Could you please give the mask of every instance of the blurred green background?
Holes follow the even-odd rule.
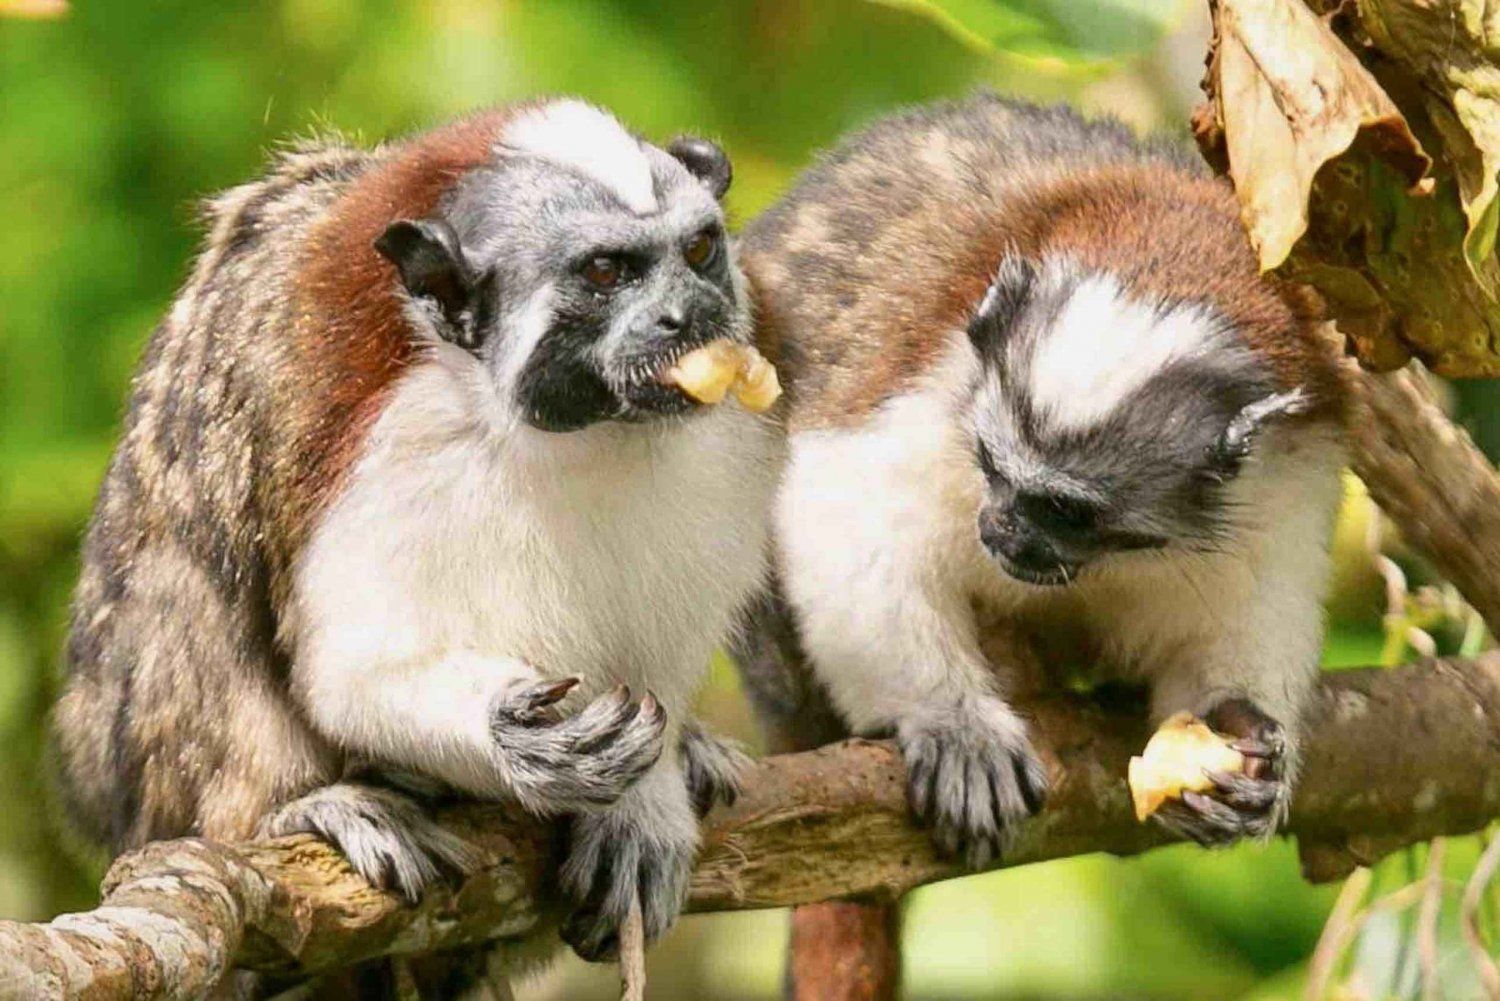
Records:
[[[0,918],[39,919],[94,903],[99,868],[72,848],[48,806],[40,759],[42,721],[53,693],[79,536],[108,456],[134,360],[185,272],[196,242],[195,201],[253,175],[279,140],[331,127],[376,141],[483,104],[549,92],[575,92],[608,106],[653,138],[693,129],[721,139],[736,163],[731,210],[742,221],[772,200],[815,152],[846,130],[901,104],[965,92],[982,85],[1116,113],[1137,127],[1182,130],[1207,46],[1206,10],[1193,0],[888,0],[713,2],[598,0],[295,0],[227,5],[179,0],[85,0],[60,20],[0,19],[0,575]],[[1289,844],[1214,854],[1178,847],[1135,860],[1084,858],[946,883],[915,893],[907,903],[905,992],[912,998],[1279,998],[1296,996],[1335,890],[1303,885]],[[778,995],[785,956],[785,912],[687,918],[652,957],[653,986],[659,997],[768,998]],[[1364,545],[1367,511],[1355,504],[1342,530],[1330,663],[1369,663],[1381,657],[1381,593]],[[614,997],[612,972],[567,960],[522,992],[522,998]],[[723,728],[754,742],[754,728],[726,665],[718,665],[704,711]],[[1403,963],[1403,925],[1374,921],[1359,954],[1377,979]],[[1382,866],[1379,883],[1407,883],[1421,862],[1416,852]],[[1473,863],[1473,844],[1454,844],[1448,866],[1460,878]],[[1483,408],[1484,394],[1467,390],[1464,400]]]

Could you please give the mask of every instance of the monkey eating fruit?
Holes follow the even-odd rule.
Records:
[[[82,830],[116,854],[155,839],[192,835],[226,841],[311,831],[332,842],[369,881],[415,901],[429,885],[480,865],[484,856],[433,821],[410,776],[443,792],[506,802],[567,824],[558,884],[570,912],[561,934],[586,959],[611,955],[630,904],[638,899],[648,942],[672,924],[686,896],[704,808],[733,794],[741,755],[690,720],[692,698],[734,615],[765,576],[768,506],[782,447],[777,427],[742,408],[702,408],[660,379],[667,367],[698,344],[751,340],[749,299],[719,203],[732,180],[729,159],[713,142],[688,136],[655,146],[594,105],[557,98],[485,111],[368,151],[331,139],[282,152],[264,175],[209,202],[209,238],[185,286],[149,344],[84,549],[63,694],[53,718],[54,753],[67,806]]]
[[[1148,742],[1141,755],[1132,757],[1128,769],[1128,780],[1138,821],[1145,821],[1169,799],[1180,799],[1184,791],[1207,792],[1216,787],[1210,773],[1241,773],[1245,767],[1245,757],[1232,746],[1232,740],[1216,733],[1189,713],[1182,712],[1173,715],[1162,724]]]

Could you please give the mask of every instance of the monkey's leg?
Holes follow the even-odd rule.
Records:
[[[437,825],[414,799],[399,792],[364,783],[342,782],[314,791],[275,810],[263,820],[259,834],[267,838],[299,833],[314,833],[334,844],[364,878],[377,887],[397,891],[410,903],[416,903],[427,888],[445,875],[468,875],[482,862],[479,851]]]
[[[740,794],[743,771],[750,765],[750,758],[737,742],[718,737],[706,731],[697,720],[689,720],[684,724],[679,743],[679,749],[685,781],[696,812],[701,818],[716,804],[732,805]]]
[[[562,887],[579,905],[562,927],[562,936],[582,958],[595,961],[609,959],[617,953],[619,931],[634,900],[639,897],[648,942],[657,939],[676,919],[684,902],[699,841],[698,820],[681,767],[673,756],[667,756],[609,808],[575,816],[570,825],[568,853],[560,872]]]

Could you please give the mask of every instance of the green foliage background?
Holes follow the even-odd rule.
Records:
[[[113,439],[132,364],[187,268],[196,240],[194,200],[253,175],[279,139],[330,127],[378,140],[480,105],[546,92],[575,92],[612,107],[643,133],[660,138],[688,129],[719,137],[736,161],[731,209],[742,220],[770,202],[814,152],[848,129],[899,104],[964,93],[980,84],[1119,110],[1136,123],[1177,125],[1185,100],[1160,69],[1178,6],[1154,0],[889,0],[635,1],[625,0],[280,0],[234,5],[168,0],[84,0],[59,21],[0,20],[0,486],[0,918],[37,919],[92,905],[98,864],[73,850],[46,803],[41,724],[53,693],[78,540]],[[1298,978],[1332,897],[1299,881],[1292,849],[1284,845],[1213,855],[1181,848],[1126,862],[1094,857],[955,882],[913,895],[907,926],[908,992],[914,997],[1281,997]],[[737,998],[776,996],[784,950],[783,913],[688,919],[652,958],[659,996]],[[1344,621],[1331,656],[1346,663],[1374,658],[1373,593],[1356,569],[1341,588]],[[611,996],[609,975],[567,963],[522,996]],[[705,705],[724,727],[754,737],[731,675],[721,664]],[[1170,43],[1202,50],[1199,36]]]

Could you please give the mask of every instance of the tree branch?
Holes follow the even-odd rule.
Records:
[[[230,848],[194,839],[153,844],[118,861],[105,879],[101,908],[35,925],[0,922],[0,997],[196,997],[234,965],[287,974],[333,969],[374,955],[421,952],[494,938],[516,938],[542,926],[557,840],[552,831],[496,805],[464,804],[447,811],[443,822],[489,851],[489,864],[453,893],[439,893],[414,910],[363,883],[329,847],[307,836]],[[1432,836],[1474,831],[1500,812],[1500,658],[1500,653],[1469,661],[1435,661],[1389,670],[1370,669],[1330,674],[1324,682],[1291,826],[1321,876]],[[805,753],[774,756],[756,764],[741,800],[707,818],[704,849],[692,885],[691,910],[709,911],[792,905],[836,898],[892,900],[918,885],[962,874],[934,854],[926,834],[909,824],[900,758],[887,743],[856,740]],[[1134,822],[1124,779],[1128,757],[1144,745],[1149,729],[1139,706],[1102,706],[1079,697],[1059,695],[1027,705],[1055,785],[1047,809],[1023,830],[1006,866],[1099,851],[1129,855],[1168,841],[1162,831]]]
[[[1437,569],[1482,616],[1493,634],[1500,635],[1500,506],[1500,476],[1464,430],[1454,425],[1444,414],[1419,374],[1409,369],[1382,375],[1365,372],[1350,360],[1344,369],[1356,405],[1349,431],[1352,466],[1379,505],[1398,527],[1404,539],[1428,557]]]

